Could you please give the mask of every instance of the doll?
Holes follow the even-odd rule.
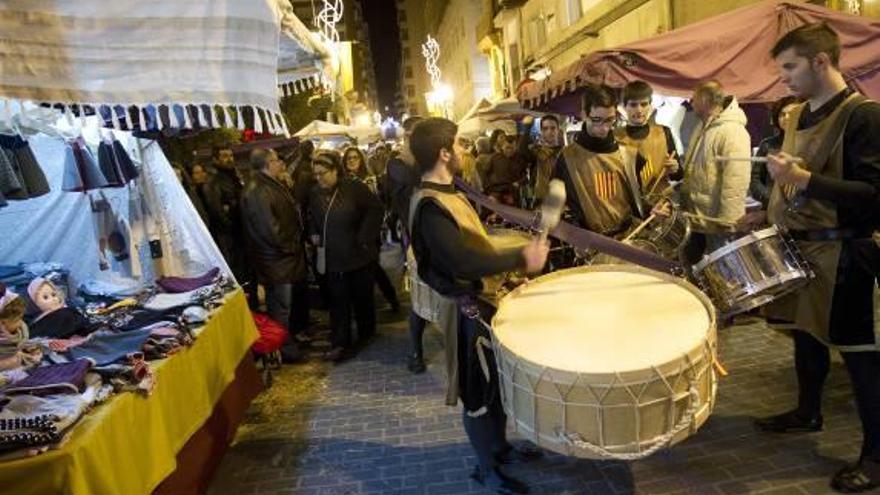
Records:
[[[18,343],[28,340],[29,336],[28,327],[23,318],[26,310],[26,302],[14,292],[8,289],[4,284],[0,283],[0,337],[7,341]]]
[[[32,337],[58,338],[63,339],[75,335],[85,336],[89,334],[91,330],[89,322],[77,309],[67,307],[65,301],[63,293],[48,279],[37,277],[28,286],[28,294],[36,306],[40,310],[40,314],[31,322],[30,331]]]

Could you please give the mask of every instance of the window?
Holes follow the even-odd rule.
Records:
[[[413,73],[412,68],[411,66],[407,66],[406,68],[405,66],[405,78],[410,79],[413,77]]]
[[[547,35],[546,24],[543,16],[538,16],[529,20],[530,47],[533,54],[545,46],[547,42]]]
[[[411,98],[415,97],[415,89],[413,85],[408,85],[406,86],[407,90],[407,96]]]
[[[402,23],[407,21],[406,11],[404,10],[398,10],[398,23]]]
[[[564,0],[567,4],[567,25],[571,25],[575,23],[582,18],[583,12],[581,0]]]
[[[406,29],[401,29],[400,32],[400,39],[403,41],[408,41],[409,39],[408,34],[408,30]]]
[[[404,47],[402,51],[403,57],[404,60],[408,60],[410,56],[410,48],[408,47]]]

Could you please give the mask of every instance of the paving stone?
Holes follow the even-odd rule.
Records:
[[[467,477],[476,461],[461,427],[461,409],[444,406],[445,374],[440,333],[430,329],[424,336],[429,372],[413,376],[404,369],[409,346],[405,321],[383,322],[378,339],[352,360],[336,366],[314,362],[284,367],[275,374],[274,385],[254,401],[210,488],[210,495],[286,494],[307,495],[340,494],[414,495],[488,493]],[[710,495],[750,493],[793,495],[829,493],[828,479],[841,465],[858,457],[860,429],[845,368],[835,359],[826,387],[824,400],[825,432],[799,435],[766,435],[754,430],[751,418],[789,410],[796,401],[796,384],[790,340],[757,322],[719,332],[720,359],[731,374],[720,380],[715,411],[703,428],[684,442],[642,460],[629,463],[570,458],[552,453],[532,465],[504,467],[509,473],[530,484],[536,494],[687,494]]]

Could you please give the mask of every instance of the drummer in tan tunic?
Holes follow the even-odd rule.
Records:
[[[539,458],[540,451],[515,448],[506,440],[506,417],[502,408],[496,365],[489,332],[480,320],[487,321],[489,309],[479,303],[478,298],[483,288],[481,278],[522,269],[528,273],[539,273],[546,261],[548,252],[547,242],[535,241],[523,248],[501,250],[494,247],[476,212],[463,194],[455,190],[453,178],[460,168],[458,155],[465,153],[456,140],[457,126],[448,119],[431,118],[419,123],[411,134],[410,145],[423,180],[411,199],[410,216],[413,247],[420,278],[438,294],[438,325],[444,330],[448,381],[447,404],[455,405],[460,399],[464,407],[463,425],[470,442],[476,452],[479,464],[470,477],[498,494],[528,493],[528,486],[503,472],[499,465]]]
[[[622,238],[634,223],[633,219],[644,216],[637,172],[646,163],[643,157],[618,144],[612,131],[618,121],[617,107],[618,99],[614,91],[607,86],[591,85],[585,88],[582,103],[583,130],[575,137],[574,142],[563,148],[555,170],[555,178],[562,180],[566,188],[567,206],[579,225],[594,232],[613,238]]]
[[[625,86],[623,92],[623,105],[628,124],[617,128],[614,132],[615,138],[619,144],[627,148],[631,154],[644,156],[644,161],[636,172],[645,202],[653,205],[659,200],[661,195],[670,186],[667,179],[680,180],[683,176],[678,160],[678,153],[671,129],[652,121],[654,110],[652,102],[653,88],[644,81],[632,81]]]
[[[852,382],[863,431],[862,453],[858,462],[839,471],[831,480],[831,488],[844,493],[866,492],[880,485],[880,337],[874,311],[874,292],[880,267],[880,249],[871,237],[880,222],[880,106],[847,86],[839,69],[840,43],[837,34],[823,23],[802,26],[786,34],[771,51],[780,70],[783,83],[804,100],[791,114],[781,153],[769,155],[768,169],[775,181],[765,219],[788,230],[817,275],[806,288],[767,307],[768,317],[796,324],[793,332],[799,393],[797,409],[755,422],[760,429],[773,432],[798,432],[822,430],[821,395],[830,364],[829,348],[840,350]],[[765,218],[763,212],[744,216],[741,226],[759,226]]]

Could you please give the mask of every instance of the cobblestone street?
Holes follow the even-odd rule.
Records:
[[[211,494],[444,494],[485,493],[467,477],[475,461],[460,424],[460,410],[443,405],[444,373],[440,335],[433,329],[425,335],[429,372],[415,377],[407,372],[403,363],[409,344],[404,321],[387,321],[381,326],[380,337],[354,360],[335,366],[316,362],[286,367],[275,375],[275,384],[254,402],[212,485]],[[780,412],[795,403],[795,384],[789,340],[757,323],[729,328],[720,333],[721,358],[730,374],[720,382],[716,411],[697,435],[668,450],[638,462],[587,461],[551,454],[541,461],[508,471],[533,485],[533,493],[558,494],[676,493],[713,494],[755,493],[776,494],[829,494],[828,478],[840,465],[859,456],[860,429],[843,363],[835,356],[824,401],[825,429],[822,433],[781,436],[755,433],[749,417]]]

